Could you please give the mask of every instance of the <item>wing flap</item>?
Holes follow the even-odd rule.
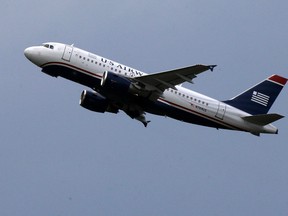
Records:
[[[276,121],[284,117],[284,116],[277,114],[273,114],[273,113],[271,114],[267,114],[255,115],[242,117],[242,119],[243,119],[248,122],[262,126],[264,126],[271,123]]]

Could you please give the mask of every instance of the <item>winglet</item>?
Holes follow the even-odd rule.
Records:
[[[214,68],[218,65],[210,65],[209,67],[210,71],[212,71],[213,73]]]

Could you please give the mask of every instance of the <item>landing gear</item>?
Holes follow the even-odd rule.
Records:
[[[134,107],[130,106],[129,108],[131,109],[127,110],[124,110],[126,114],[130,116],[133,119],[135,119],[141,122],[146,128],[148,124],[148,123],[152,121],[147,121],[145,116],[145,112],[143,111],[139,108],[135,106]]]
[[[143,124],[146,128],[148,124],[149,123],[152,121],[147,121],[144,115],[144,113],[139,116],[134,118],[137,120],[143,123]]]

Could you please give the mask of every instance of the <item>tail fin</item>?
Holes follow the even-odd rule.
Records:
[[[227,104],[242,110],[252,115],[267,114],[277,97],[286,83],[288,79],[277,75],[272,75],[263,81],[242,93],[231,99],[223,102]]]

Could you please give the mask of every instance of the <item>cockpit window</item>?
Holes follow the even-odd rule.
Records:
[[[49,44],[43,44],[43,46],[50,49],[54,49],[54,46]]]

